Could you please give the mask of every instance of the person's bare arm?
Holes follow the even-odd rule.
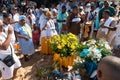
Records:
[[[115,31],[117,29],[116,26],[117,22],[116,21],[112,21],[110,25],[110,27],[108,27],[104,26],[104,27],[109,29],[113,31]]]
[[[20,33],[15,31],[15,35],[18,37],[23,38],[27,40],[30,38],[28,36],[24,36],[20,34]]]
[[[70,16],[68,16],[67,19],[66,23],[67,29],[68,30],[69,29],[71,24],[69,23],[71,23],[70,20]]]
[[[18,21],[14,21],[16,22],[12,22],[9,24],[14,24],[20,22]]]
[[[11,25],[8,29],[8,34],[6,40],[4,42],[0,42],[0,49],[3,50],[7,50],[10,44],[13,31],[13,29]]]

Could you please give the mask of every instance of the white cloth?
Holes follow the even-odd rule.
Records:
[[[0,15],[0,20],[3,20],[3,15]]]
[[[94,10],[98,13],[100,10],[99,6],[98,8],[97,8]]]
[[[115,39],[114,46],[116,46],[120,45],[120,21],[117,26],[116,35]]]
[[[47,30],[42,30],[43,28],[47,22],[47,20],[45,18],[41,23],[40,25],[41,35],[40,37],[43,38],[41,37],[46,37],[47,36],[46,31]]]
[[[105,21],[104,26],[109,27],[110,27],[111,22],[116,19],[112,18],[114,17],[110,17]],[[108,28],[102,28],[102,30],[106,35],[108,32]]]
[[[27,16],[26,21],[26,22],[32,29],[33,25],[34,23],[35,25],[36,18],[34,14],[31,14],[31,18],[32,22],[31,24],[30,21]]]
[[[13,22],[19,21],[19,16],[21,16],[17,13],[13,15]],[[11,25],[13,25],[13,27],[18,23],[15,23]]]
[[[14,69],[18,68],[22,65],[21,64],[18,58],[14,52],[14,47],[13,49],[12,43],[8,48],[7,50],[0,50],[0,59],[2,59],[2,60],[7,56],[11,54],[11,49],[12,48],[13,57],[15,61],[15,65],[14,63],[11,67],[6,66],[1,60],[0,62],[0,70],[2,74],[2,79],[9,79],[13,77],[13,73]],[[6,35],[5,33],[1,33],[0,40],[2,42],[4,42],[5,41],[7,36]],[[11,46],[11,48],[9,47]]]
[[[13,14],[13,22],[18,21],[19,21],[19,14],[17,12],[14,16]]]
[[[50,37],[56,35],[57,35],[57,31],[55,29],[55,25],[53,20],[49,20],[49,21],[46,19],[44,19],[40,25],[41,25],[40,27],[41,33],[40,40],[40,44],[41,42],[42,37]],[[43,28],[43,26],[44,28],[46,24],[46,30],[42,30]]]
[[[41,24],[41,28],[40,26],[41,32],[41,37],[48,37],[49,36],[50,37],[56,35],[57,35],[57,31],[55,29],[55,25],[53,20],[51,19],[52,20],[48,20],[44,19]],[[42,30],[42,29],[46,24],[46,30]]]
[[[59,3],[57,6],[58,13],[62,12],[62,6],[65,4],[63,3]]]
[[[79,18],[74,18],[73,17],[72,22],[80,22],[82,20]]]
[[[90,7],[86,7],[85,10],[85,12],[90,12],[91,8]]]
[[[55,29],[55,25],[53,20],[52,19],[48,21],[47,22],[47,36],[50,37],[56,35],[57,35],[57,31]]]
[[[55,25],[53,20],[49,20],[49,21],[46,19],[44,19],[40,25],[41,34],[40,39],[40,45],[42,42],[42,37],[51,37],[55,35],[57,35],[57,31],[55,29]],[[42,30],[43,28],[43,26],[44,28],[46,24],[46,30]]]
[[[39,24],[41,25],[43,20],[46,18],[45,14],[43,12],[41,16],[40,15]]]
[[[8,30],[9,26],[11,26],[9,23],[8,25],[4,25],[3,27],[5,31],[5,34],[8,35]],[[11,43],[14,44],[16,40],[15,35],[13,30],[12,36]]]
[[[112,18],[114,17],[110,17],[105,21],[104,26],[109,27],[112,21],[116,19]]]
[[[72,12],[72,9],[69,2],[66,4],[66,10],[67,12],[70,11]]]
[[[100,9],[99,7],[95,9],[95,12],[97,13],[97,17],[98,16]]]
[[[89,18],[91,17],[91,13],[93,18],[94,17],[96,13],[95,9],[93,12],[88,11],[90,12],[88,12],[87,21],[91,21],[90,20]]]

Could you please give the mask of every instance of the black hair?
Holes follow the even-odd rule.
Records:
[[[62,9],[66,9],[66,6],[64,5],[63,4]]]
[[[3,18],[8,18],[9,17],[9,13],[5,12],[3,14]]]
[[[78,8],[79,8],[76,4],[74,7],[73,5],[73,9]]]
[[[105,13],[109,15],[110,15],[110,10],[104,10]]]

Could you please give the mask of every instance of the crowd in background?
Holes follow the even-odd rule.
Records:
[[[94,2],[87,2],[80,0],[61,0],[57,5],[55,4],[51,4],[51,7],[46,7],[43,3],[39,8],[35,6],[37,5],[26,5],[26,4],[22,6],[21,4],[17,4],[17,5],[11,0],[3,0],[2,4],[0,4],[0,21],[1,19],[0,25],[3,26],[4,31],[6,35],[8,35],[10,30],[8,28],[12,26],[14,30],[12,33],[11,38],[11,42],[13,46],[16,42],[19,42],[21,50],[21,52],[24,56],[25,61],[28,61],[28,55],[31,54],[31,55],[35,52],[35,48],[37,48],[40,44],[41,46],[42,38],[45,37],[51,37],[55,35],[64,34],[66,34],[70,32],[74,34],[78,37],[80,41],[84,41],[92,38],[94,39],[98,38],[97,39],[103,38],[106,39],[113,48],[113,52],[117,53],[113,55],[115,55],[120,56],[119,54],[120,50],[120,30],[119,32],[120,25],[119,21],[120,17],[119,6],[119,2],[98,1]],[[18,60],[19,66],[20,64]],[[0,51],[1,53],[1,49]]]
[[[34,47],[37,48],[40,44],[41,46],[42,38],[45,37],[50,37],[56,35],[62,34],[66,34],[70,32],[74,34],[78,37],[80,41],[84,41],[92,38],[97,39],[103,38],[107,40],[111,46],[115,45],[116,46],[119,40],[117,36],[119,36],[119,27],[117,29],[116,26],[119,26],[119,19],[120,14],[119,9],[119,2],[98,1],[94,2],[88,2],[80,0],[61,0],[57,5],[54,3],[49,5],[52,5],[48,7],[47,6],[43,4],[38,8],[36,3],[34,1],[33,4],[32,4],[25,2],[18,2],[21,0],[18,0],[17,5],[15,1],[16,0],[2,0],[0,6],[0,19],[3,20],[5,31],[6,29],[5,33],[7,34],[7,30],[9,25],[12,25],[14,29],[14,32],[12,36],[12,42],[13,46],[16,42],[19,42],[21,50],[25,57],[25,60],[27,60],[26,56],[31,53],[32,55],[34,52]],[[29,44],[33,47],[32,48],[28,48],[28,44]],[[22,28],[20,27],[21,25],[22,27]],[[24,44],[26,43],[27,45]]]

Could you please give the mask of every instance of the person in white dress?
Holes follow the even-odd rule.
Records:
[[[36,18],[34,14],[33,14],[31,9],[29,9],[28,8],[27,13],[26,17],[27,15],[26,22],[31,28],[32,30],[33,28],[34,23],[35,25]]]
[[[62,11],[62,6],[65,5],[64,0],[61,0],[57,6],[58,13],[61,13]]]
[[[45,15],[48,10],[49,12],[49,9],[48,8],[44,8],[43,10],[42,8],[42,13],[39,20],[40,27],[41,27],[43,20],[47,18],[46,17]]]
[[[13,26],[17,25],[15,24],[19,22],[19,17],[18,8],[16,7],[14,7],[11,12],[12,12],[13,16],[13,20],[12,18],[13,21],[12,22]]]
[[[43,36],[44,37],[51,37],[55,35],[57,35],[57,31],[55,30],[55,26],[54,22],[51,18],[52,13],[49,11],[47,12],[46,13],[46,19],[42,22],[41,31],[41,40]]]
[[[11,23],[11,19],[12,19],[10,15],[8,13],[4,13],[3,16],[3,20],[4,26],[3,27],[5,31],[6,35],[8,35],[8,29],[10,26],[14,27],[9,23]],[[14,46],[14,44],[16,40],[14,32],[12,34],[12,38],[11,42]]]
[[[13,45],[12,47],[11,41],[13,30],[13,28],[11,27],[8,28],[8,34],[7,36],[4,32],[3,26],[3,22],[4,21],[0,20],[0,60],[1,58],[0,63],[0,71],[2,75],[2,79],[5,80],[12,80],[12,78],[16,76],[17,75],[15,75],[17,70],[21,65],[21,64],[18,58],[14,52]],[[15,63],[10,67],[8,67],[4,62],[3,64],[2,60],[9,55],[11,55],[11,52],[15,61]]]

